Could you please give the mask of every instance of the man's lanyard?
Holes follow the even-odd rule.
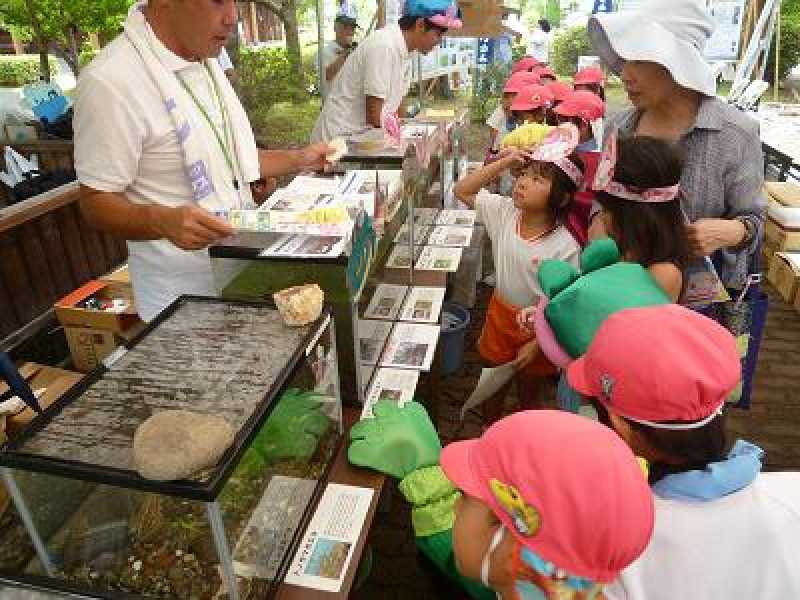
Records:
[[[225,159],[227,165],[230,171],[234,188],[238,191],[239,187],[238,179],[234,166],[232,152],[228,144],[233,142],[227,111],[225,106],[221,99],[218,86],[207,64],[204,64],[207,74],[211,81],[213,91],[223,122],[223,131],[220,132],[207,110],[182,78],[176,75],[176,77],[201,113],[212,130]]]

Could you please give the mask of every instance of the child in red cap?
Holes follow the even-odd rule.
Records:
[[[512,65],[512,74],[519,72],[529,72],[541,64],[540,61],[533,57],[529,56],[525,56]]]
[[[571,91],[560,104],[553,109],[558,122],[569,122],[576,126],[580,133],[580,142],[576,150],[584,163],[587,181],[593,181],[600,156],[599,148],[594,137],[592,122],[601,119],[605,111],[604,102],[596,95],[587,91]],[[590,212],[595,195],[589,190],[583,189],[576,193],[575,202],[567,220],[567,226],[580,245],[585,246],[588,241],[588,232]]]
[[[684,272],[690,261],[690,252],[686,229],[686,220],[681,207],[680,180],[683,167],[682,157],[676,147],[667,141],[647,136],[639,136],[617,140],[616,135],[611,135],[599,160],[591,188],[602,210],[593,217],[592,225],[599,220],[601,232],[589,230],[589,238],[610,236],[617,244],[625,260],[639,263],[646,268],[673,301],[679,301],[684,287]]]
[[[573,151],[579,135],[574,127],[568,125],[552,131],[532,155],[519,151],[513,151],[456,183],[454,193],[457,198],[477,211],[477,217],[484,225],[491,241],[496,275],[496,284],[479,342],[479,353],[491,367],[513,362],[517,370],[516,380],[521,405],[529,407],[538,406],[540,389],[545,379],[558,373],[555,367],[538,351],[533,333],[521,331],[515,322],[520,308],[536,304],[543,293],[537,278],[539,264],[546,259],[560,259],[578,265],[579,246],[563,225],[563,219],[573,199],[573,195],[583,181],[582,164]],[[518,173],[511,197],[488,193],[484,188],[507,171],[516,169]],[[506,387],[488,404],[486,417],[490,422],[497,419],[502,411]]]
[[[504,135],[510,132],[514,127],[512,117],[511,106],[516,95],[527,86],[538,83],[538,77],[527,71],[521,71],[514,74],[509,78],[504,86],[501,100],[494,112],[489,117],[486,122],[490,129],[490,143],[485,163],[493,160],[500,147],[500,143]]]
[[[535,123],[546,124],[549,110],[552,108],[554,100],[553,94],[546,86],[539,84],[533,84],[522,88],[516,95],[513,100],[510,107],[515,123],[519,125],[526,123]]]
[[[638,455],[650,461],[649,478],[656,501],[656,528],[646,552],[603,592],[610,599],[674,600],[680,598],[748,600],[800,598],[800,473],[761,473],[762,449],[739,439],[727,453],[723,410],[725,402],[740,380],[740,356],[735,338],[716,322],[678,304],[653,307],[627,309],[611,315],[598,330],[586,354],[568,367],[568,380],[575,389],[595,400],[608,422]]]
[[[545,65],[541,65],[533,68],[532,72],[539,76],[541,82],[545,84],[551,81],[556,81],[558,78],[555,72],[549,67]]]
[[[582,90],[591,92],[599,96],[605,102],[605,93],[604,89],[605,81],[605,77],[601,68],[596,66],[591,67],[586,67],[577,71],[574,77],[573,84],[575,91]]]
[[[363,420],[351,429],[350,462],[402,478],[399,488],[412,505],[412,519],[419,548],[449,576],[459,581],[474,598],[487,599],[495,597],[505,600],[589,600],[602,598],[601,588],[643,552],[653,531],[653,500],[643,472],[632,452],[613,431],[594,421],[561,411],[525,411],[503,418],[477,439],[453,443],[441,450],[432,424],[421,406],[413,401],[401,408],[387,401],[379,401],[374,408],[375,418]]]

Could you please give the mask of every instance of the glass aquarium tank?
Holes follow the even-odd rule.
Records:
[[[185,296],[175,301],[132,344],[112,356],[0,451],[0,472],[25,530],[26,540],[0,540],[0,545],[14,544],[20,554],[12,559],[3,554],[1,577],[44,588],[102,598],[246,599],[271,597],[277,591],[322,488],[342,436],[342,416],[333,318],[327,307],[317,322],[303,327],[287,327],[272,304]],[[233,441],[216,465],[178,481],[154,481],[141,477],[134,467],[133,438],[138,426],[156,412],[177,409],[224,418],[234,431]]]

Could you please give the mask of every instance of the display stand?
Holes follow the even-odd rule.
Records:
[[[0,573],[1,578],[58,592],[113,599],[156,594],[169,598],[211,597],[223,591],[230,600],[249,597],[273,598],[293,556],[303,523],[308,519],[333,463],[343,432],[334,323],[327,308],[315,324],[290,329],[274,307],[264,302],[251,303],[183,295],[160,314],[137,339],[121,349],[42,414],[0,451],[1,474],[38,556],[22,573]],[[162,481],[141,477],[135,468],[134,436],[145,419],[166,409],[224,418],[232,431],[232,441],[215,465],[178,480]],[[296,437],[306,436],[299,445],[281,438],[280,432],[293,421],[286,419],[287,411],[302,422],[315,422],[315,435],[299,430]],[[251,518],[262,499],[288,487],[299,491],[289,497],[284,493],[257,524]],[[214,439],[212,427],[206,426],[203,439]]]
[[[350,153],[344,159],[358,163],[403,168],[403,201],[396,212],[387,220],[380,238],[373,232],[370,220],[358,220],[352,235],[352,247],[333,258],[299,258],[291,256],[263,256],[257,235],[239,235],[209,249],[215,269],[220,262],[240,261],[236,276],[222,278],[218,286],[222,297],[239,298],[263,298],[285,288],[315,282],[324,290],[326,302],[331,304],[337,325],[340,377],[345,404],[363,405],[367,382],[362,381],[356,324],[372,297],[369,291],[381,282],[445,287],[447,275],[439,271],[415,273],[413,262],[404,269],[384,269],[392,251],[395,237],[416,206],[442,206],[441,192],[431,204],[428,193],[435,178],[444,187],[452,187],[454,172],[466,164],[466,151],[463,134],[465,119],[463,112],[456,121],[416,120],[405,122],[403,126],[440,125],[446,141],[430,149],[430,154],[437,158],[424,166],[417,165],[413,143],[408,143],[402,159],[399,150],[389,149],[379,152]],[[414,243],[410,240],[405,244],[411,249]],[[413,240],[415,226],[410,233]]]

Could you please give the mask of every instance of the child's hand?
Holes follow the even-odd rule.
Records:
[[[517,357],[514,362],[514,367],[517,371],[522,370],[532,363],[539,353],[539,346],[536,340],[534,339],[522,346],[517,353]]]
[[[517,149],[519,148],[508,147],[500,151],[497,156],[499,160],[505,160],[509,169],[520,169],[524,167],[532,161],[532,156],[528,151]]]
[[[534,317],[538,306],[533,306],[521,309],[517,314],[517,323],[521,331],[527,334],[534,334]]]

